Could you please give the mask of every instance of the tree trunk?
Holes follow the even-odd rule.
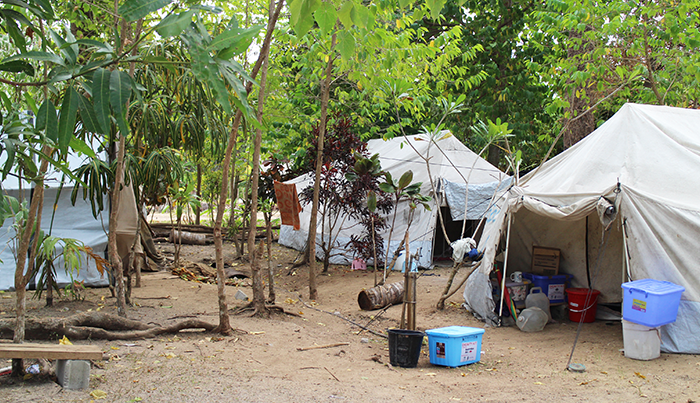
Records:
[[[479,267],[480,263],[474,265],[468,269],[466,274],[462,281],[451,291],[450,290],[453,283],[455,277],[461,266],[461,262],[460,264],[455,264],[451,273],[450,277],[441,297],[435,307],[439,310],[443,310],[445,307],[445,301],[450,297],[456,293],[462,287],[474,270]]]
[[[111,194],[110,216],[108,240],[109,259],[115,283],[115,288],[117,304],[117,312],[119,316],[126,317],[126,303],[123,264],[122,260],[117,249],[116,232],[121,189],[124,183],[125,174],[124,169],[124,159],[127,133],[118,132],[119,137],[114,184]],[[126,21],[122,21],[122,37],[134,39],[133,33]],[[139,36],[143,21],[141,18],[137,23],[137,34]],[[129,69],[130,76],[133,77],[134,73],[134,63],[132,62]],[[136,48],[132,51],[132,55],[136,53]],[[128,119],[128,109],[125,118]],[[115,0],[115,10],[117,6],[117,2]],[[120,45],[119,53],[123,49]]]
[[[244,189],[243,204],[243,211],[241,217],[241,224],[240,228],[241,234],[241,256],[245,255],[245,250],[247,246],[247,241],[249,233],[250,219],[251,195],[251,181],[249,176]]]
[[[53,293],[54,283],[53,272],[54,271],[49,268],[47,268],[46,281],[46,307],[52,307],[53,305]]]
[[[260,172],[260,161],[262,134],[262,129],[258,126],[253,139],[253,148],[251,184],[250,224],[248,236],[248,247],[252,276],[253,304],[256,315],[267,316],[268,312],[265,306],[265,300],[263,279],[255,244],[257,229],[258,193]],[[257,108],[257,119],[260,126],[263,124],[263,109],[265,94],[268,65],[268,60],[265,56],[260,72],[260,78]],[[272,12],[272,5],[275,3],[271,3],[270,8],[270,12]],[[260,248],[261,252],[263,246],[261,242]]]
[[[123,263],[121,258],[118,253],[116,237],[116,228],[118,220],[118,213],[121,189],[123,185],[124,171],[124,157],[126,141],[126,134],[122,135],[120,132],[118,147],[115,180],[111,193],[110,218],[109,224],[108,243],[109,259],[115,284],[115,290],[117,302],[117,312],[119,316],[126,317],[126,306],[124,282],[123,269]]]
[[[201,162],[197,161],[197,177],[196,194],[199,201],[202,197],[201,189],[202,179],[202,171]],[[195,224],[200,226],[201,220],[201,208],[198,204],[195,208]]]
[[[230,234],[235,234],[238,232],[235,228],[235,216],[236,218],[235,210],[236,204],[238,197],[238,191],[236,170],[237,150],[234,145],[234,149],[232,151],[232,156],[230,184],[231,189],[230,190],[231,194],[230,201],[231,199],[230,206],[229,221],[228,225]],[[242,251],[240,251],[239,255],[242,255]]]
[[[334,57],[329,57],[325,72],[325,77],[322,83],[321,94],[321,113],[319,127],[319,136],[317,150],[317,155],[312,208],[309,229],[308,249],[309,257],[309,298],[315,301],[318,297],[318,293],[316,283],[316,255],[315,257],[317,221],[320,189],[320,178],[323,161],[324,138],[326,130],[327,112],[329,99],[331,75],[333,65]],[[330,54],[332,54],[336,43],[336,34],[333,34],[331,41]]]
[[[577,116],[585,111],[596,102],[594,91],[594,87],[587,88],[586,84],[583,84],[584,89],[589,98],[580,97],[576,95],[577,90],[572,90],[568,97],[570,105],[569,110],[570,121],[566,130],[563,135],[563,143],[565,148],[569,148],[588,135],[596,128],[595,117],[589,113],[575,120],[571,119]],[[587,42],[582,33],[572,30],[569,35],[572,40],[580,41],[581,45],[577,48],[569,48],[567,51],[567,56],[572,59],[582,54],[592,51],[593,47]]]
[[[273,233],[272,235],[271,220],[271,212],[267,211],[264,214],[266,225],[266,233],[267,253],[268,275],[268,282],[269,290],[268,295],[267,302],[271,304],[275,304],[276,298],[275,290],[274,285],[274,269],[271,264],[272,254],[271,248]]]
[[[29,211],[23,229],[17,251],[14,284],[16,292],[16,317],[14,328],[13,343],[22,343],[25,338],[26,306],[26,286],[31,277],[33,270],[28,270],[33,267],[31,260],[36,255],[35,251],[31,254],[29,263],[26,261],[33,234],[38,242],[38,233],[34,233],[34,228],[40,228],[40,223],[43,203],[44,191],[44,185],[43,178],[48,169],[48,162],[45,158],[41,163],[39,173],[34,192],[32,193]],[[23,360],[13,360],[12,365],[12,374],[18,377],[24,373]],[[50,147],[44,146],[42,150],[46,155],[51,155],[53,151]]]
[[[231,154],[237,138],[238,129],[242,116],[241,112],[237,110],[234,120],[232,129],[230,133],[227,147],[224,158],[222,170],[223,174],[219,198],[216,211],[216,217],[213,228],[213,235],[215,247],[217,278],[218,303],[219,307],[219,324],[216,329],[217,332],[224,334],[230,334],[232,331],[229,318],[225,292],[225,284],[226,278],[224,270],[223,247],[222,224],[228,190],[228,175],[231,158]]]
[[[499,165],[500,155],[500,150],[495,144],[491,144],[488,149],[488,153],[487,160],[490,164],[496,167],[500,166]]]
[[[222,168],[223,172],[222,183],[219,200],[217,207],[217,214],[214,226],[214,236],[216,255],[217,283],[219,306],[219,324],[215,330],[221,333],[227,334],[232,331],[227,306],[225,292],[225,275],[223,267],[223,248],[222,225],[223,217],[228,189],[228,177],[230,166],[232,151],[235,145],[239,127],[242,117],[242,111],[238,110],[235,115],[233,124],[230,134]],[[268,22],[266,35],[262,45],[258,59],[250,75],[253,79],[256,77],[264,59],[269,51],[270,44],[275,26],[285,0],[279,0],[276,8]],[[252,90],[253,83],[249,81],[246,85],[247,94]]]
[[[654,76],[655,69],[652,63],[653,57],[651,53],[651,49],[649,43],[649,33],[646,27],[644,30],[644,42],[645,50],[644,48],[645,55],[644,59],[647,72],[647,76],[646,78],[657,100],[657,105],[664,105],[664,97],[659,91],[656,78]]]
[[[563,138],[564,147],[569,148],[595,130],[596,126],[595,119],[593,113],[589,113],[576,120],[572,120],[569,124],[567,129],[564,133]],[[574,117],[579,115],[588,109],[590,105],[589,102],[572,94],[570,97],[570,116]]]
[[[233,207],[238,199],[239,197],[239,193],[238,189],[241,182],[239,173],[234,169],[235,178],[233,182],[232,196],[231,225],[232,229],[235,222],[235,210]],[[239,231],[235,230],[232,238],[236,249],[237,257],[242,257],[244,253],[243,241],[239,237]],[[234,157],[234,165],[237,158],[237,151],[235,151]]]

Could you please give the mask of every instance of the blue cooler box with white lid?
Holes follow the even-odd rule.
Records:
[[[456,367],[477,362],[480,360],[482,337],[485,329],[460,326],[451,326],[427,330],[424,332],[428,335],[430,364],[452,367]]]
[[[681,295],[686,290],[682,286],[666,281],[662,281],[650,279],[643,279],[625,283],[620,286],[624,289],[623,296],[623,319],[627,321],[632,322],[653,328],[661,326],[675,321],[677,316]]]

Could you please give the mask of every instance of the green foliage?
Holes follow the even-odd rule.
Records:
[[[420,193],[422,182],[412,183],[413,177],[413,171],[407,170],[397,181],[393,178],[390,172],[384,172],[385,182],[380,183],[379,187],[382,191],[393,195],[395,200],[395,206],[397,206],[400,200],[408,200],[412,210],[416,208],[419,205],[423,206],[426,210],[431,210],[429,203],[431,199],[429,196],[425,196]]]
[[[71,193],[71,202],[74,206],[81,188],[83,189],[82,195],[82,199],[90,201],[93,216],[97,218],[99,213],[105,210],[105,199],[108,198],[108,193],[114,181],[114,174],[112,170],[106,162],[98,158],[91,158],[84,164],[76,169],[73,173],[82,181],[75,184]]]
[[[197,79],[207,84],[211,89],[218,102],[227,114],[232,114],[231,101],[248,116],[251,111],[247,101],[247,92],[241,80],[253,81],[239,63],[231,58],[234,54],[244,51],[250,43],[250,39],[260,30],[261,26],[252,27],[246,30],[238,29],[234,17],[228,25],[227,30],[212,38],[207,31],[198,13],[195,13],[195,22],[189,25],[180,35],[180,40],[187,46],[191,56],[191,68]],[[229,88],[233,89],[236,97],[229,99]]]
[[[34,296],[35,299],[40,299],[46,287],[51,286],[58,292],[60,292],[58,285],[55,281],[56,275],[56,263],[61,257],[63,260],[63,267],[66,273],[71,279],[71,284],[74,283],[74,279],[79,273],[83,259],[81,254],[88,248],[82,242],[75,239],[67,238],[62,238],[47,234],[40,231],[39,235],[42,239],[39,245],[35,261],[35,274],[37,277],[37,287]],[[101,270],[103,272],[102,266],[98,266]]]
[[[381,167],[381,163],[379,159],[379,154],[375,154],[368,158],[355,151],[353,155],[355,159],[355,164],[349,172],[345,174],[346,179],[351,182],[356,180],[364,175],[370,175],[374,177],[380,176],[384,173]]]
[[[129,1],[127,0],[119,7],[118,12],[120,15],[128,21],[135,21],[146,16],[152,12],[159,10],[165,6],[170,4],[173,0],[133,0]]]
[[[0,226],[2,226],[6,219],[11,218],[16,216],[20,210],[20,205],[19,201],[15,198],[11,196],[5,195],[0,195]]]
[[[282,49],[273,60],[277,64],[272,71],[279,71],[280,77],[290,77],[279,84],[286,95],[284,99],[275,97],[275,109],[291,118],[284,121],[287,136],[283,140],[288,150],[287,155],[300,158],[309,141],[304,138],[318,117],[319,107],[316,96],[326,62],[332,58],[334,68],[329,109],[352,117],[364,139],[380,137],[391,138],[404,132],[416,133],[422,124],[430,123],[433,113],[434,100],[441,98],[447,85],[451,88],[471,88],[485,79],[483,72],[454,64],[455,59],[470,60],[484,48],[478,43],[467,50],[461,45],[463,32],[458,26],[429,37],[426,29],[415,25],[428,14],[428,5],[415,5],[410,1],[400,4],[406,9],[397,9],[394,3],[367,4],[349,1],[337,3],[321,2],[312,17],[320,28],[309,30],[307,35],[281,33],[278,39]],[[312,18],[299,14],[292,6],[292,26],[301,18]],[[295,4],[314,7],[314,3],[301,0]],[[331,38],[335,34],[337,44],[334,49],[330,49]],[[340,23],[330,22],[334,12]]]
[[[700,33],[697,28],[700,20],[697,10],[700,5],[699,1],[669,2],[630,2],[620,1],[597,3],[575,0],[552,2],[533,14],[532,30],[526,33],[533,39],[530,43],[534,50],[551,49],[544,61],[553,67],[539,66],[535,69],[558,95],[548,107],[551,112],[565,111],[573,98],[583,99],[590,104],[615,91],[619,91],[602,108],[616,110],[616,106],[625,101],[682,106],[695,105],[699,95],[697,83],[700,76]]]
[[[169,196],[170,202],[175,206],[176,212],[176,219],[178,223],[180,223],[185,210],[190,211],[200,206],[201,202],[194,192],[194,182],[187,182],[184,187],[182,186],[176,188],[172,187]]]
[[[171,148],[162,148],[151,151],[141,164],[138,175],[139,183],[143,193],[151,205],[159,205],[165,203],[165,196],[180,188],[180,183],[186,182],[185,171],[185,164],[178,151]]]
[[[377,205],[377,199],[376,192],[372,191],[368,192],[367,202],[367,206],[370,213],[374,213],[376,211]]]

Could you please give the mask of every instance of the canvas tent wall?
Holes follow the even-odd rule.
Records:
[[[396,178],[400,177],[405,171],[412,170],[414,182],[422,182],[421,194],[433,196],[425,161],[419,156],[430,157],[430,172],[440,195],[448,191],[452,201],[451,206],[462,215],[452,214],[458,219],[464,219],[465,179],[469,180],[469,191],[467,220],[478,220],[485,212],[497,186],[505,184],[509,177],[470,150],[455,137],[450,135],[434,144],[419,135],[396,138],[386,141],[380,139],[368,141],[368,151],[370,155],[379,154],[382,169],[389,171]],[[409,248],[412,254],[420,248],[421,252],[419,267],[431,267],[433,244],[437,221],[437,203],[433,197],[431,212],[419,207],[411,227]],[[282,225],[279,240],[280,244],[300,250],[304,249],[308,235],[308,227],[310,219],[311,203],[307,203],[300,215],[301,229],[296,231],[290,226]],[[350,220],[346,220],[337,238],[331,263],[338,264],[348,264],[354,257],[345,248],[352,234],[361,232],[358,224]],[[397,208],[397,221],[389,248],[392,253],[399,245],[404,236],[408,223],[408,202],[401,202]],[[296,184],[298,192],[313,184],[312,175],[304,175],[288,182]],[[389,228],[380,235],[384,238],[384,246],[388,244]],[[321,230],[320,225],[317,231],[317,242],[321,242]],[[390,224],[393,212],[386,216]],[[321,249],[317,248],[317,256],[321,257]]]
[[[694,242],[700,232],[700,178],[695,171],[700,164],[700,111],[673,107],[625,104],[616,114],[583,140],[522,178],[518,186],[513,186],[491,209],[479,246],[485,253],[481,266],[469,277],[464,292],[465,301],[474,314],[490,322],[496,320],[488,275],[510,224],[511,232],[508,253],[508,271],[529,271],[532,245],[556,247],[562,250],[561,270],[574,276],[574,286],[587,287],[586,256],[586,233],[588,237],[589,270],[592,287],[602,291],[602,302],[619,302],[622,298],[621,282],[646,278],[669,281],[684,286],[677,322],[661,327],[662,351],[700,354],[700,250]],[[609,223],[610,231],[604,236],[603,227]]]
[[[78,196],[75,206],[71,205],[70,197],[73,186],[66,182],[61,190],[60,187],[62,176],[61,172],[54,171],[47,174],[46,185],[42,214],[41,227],[47,234],[51,228],[51,234],[60,237],[77,239],[92,248],[94,252],[104,256],[107,247],[108,211],[101,213],[96,220],[93,216],[89,202]],[[2,248],[0,255],[0,290],[7,290],[14,287],[15,260],[13,249],[15,232],[12,228],[12,219],[7,219],[0,230],[0,244]],[[108,286],[108,274],[101,275],[97,270],[93,259],[84,263],[74,280],[83,281],[85,286]],[[29,200],[32,185],[23,181],[20,192],[20,182],[14,177],[10,177],[2,183],[3,192],[19,199]],[[65,285],[70,283],[71,279],[64,269],[62,259],[57,261],[56,272],[57,276],[56,280],[59,285]],[[82,164],[82,157],[75,155],[70,155],[68,162],[70,167],[75,168]]]

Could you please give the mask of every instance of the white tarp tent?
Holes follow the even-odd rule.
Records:
[[[431,266],[434,236],[438,218],[435,198],[432,192],[426,164],[420,156],[430,157],[430,173],[441,197],[447,187],[453,188],[456,195],[452,200],[461,200],[461,206],[449,206],[461,212],[460,221],[464,215],[464,183],[467,178],[469,185],[469,193],[467,219],[472,220],[480,218],[486,210],[497,186],[510,178],[465,146],[455,136],[449,136],[432,144],[419,135],[399,137],[386,141],[380,139],[368,141],[368,148],[369,155],[379,154],[382,169],[390,172],[394,178],[399,178],[405,171],[412,170],[414,182],[422,182],[421,194],[433,196],[430,212],[419,206],[409,233],[411,254],[420,248],[421,254],[418,265],[426,268]],[[307,203],[300,215],[301,229],[296,231],[290,226],[282,224],[279,240],[280,244],[300,250],[304,249],[308,235],[308,227],[310,219],[311,203]],[[330,262],[336,264],[348,264],[353,258],[350,252],[346,252],[344,248],[352,234],[360,231],[359,226],[351,220],[346,220],[334,245],[334,255]],[[401,202],[398,207],[397,221],[389,248],[392,254],[399,245],[406,231],[409,210],[407,202]],[[298,192],[313,184],[311,175],[305,175],[286,183],[295,183]],[[383,234],[385,248],[388,243],[389,228]],[[321,241],[321,227],[317,232],[317,242]],[[386,216],[390,225],[393,212]],[[462,184],[461,197],[459,193],[459,186],[454,184]],[[321,251],[318,247],[316,251],[318,256]]]
[[[91,247],[95,253],[103,255],[107,247],[108,211],[101,213],[96,220],[93,216],[89,201],[85,201],[79,196],[74,207],[70,202],[70,198],[73,187],[70,183],[66,183],[58,196],[62,176],[60,172],[55,171],[47,174],[46,184],[42,214],[41,227],[47,234],[51,228],[51,234],[64,238],[74,238]],[[13,252],[15,232],[12,228],[12,218],[8,218],[0,229],[0,286],[0,290],[7,290],[14,287],[15,257]],[[108,286],[108,277],[106,273],[102,275],[98,272],[94,262],[91,258],[84,264],[75,280],[84,282],[85,286]],[[32,186],[26,182],[22,183],[22,189],[20,193],[20,184],[16,177],[8,177],[2,184],[3,191],[14,198],[29,200]],[[56,281],[59,286],[69,284],[71,279],[64,269],[62,258],[56,262]],[[69,155],[68,162],[72,170],[82,164],[82,158],[76,155]]]
[[[508,271],[529,271],[532,245],[560,248],[562,252],[561,271],[574,275],[574,287],[588,287],[589,275],[592,287],[601,291],[601,302],[620,302],[622,298],[621,282],[646,278],[669,281],[684,287],[677,322],[661,327],[662,352],[700,353],[700,249],[693,242],[700,231],[700,178],[695,170],[700,166],[700,111],[673,107],[625,104],[614,116],[580,142],[522,178],[518,186],[514,186],[491,208],[478,248],[485,251],[481,267],[470,276],[464,291],[465,301],[472,312],[487,321],[494,322],[495,316],[488,275],[510,224],[511,230],[508,252]],[[611,204],[615,206],[615,215],[603,214]],[[609,233],[604,237],[604,228],[611,219]]]

